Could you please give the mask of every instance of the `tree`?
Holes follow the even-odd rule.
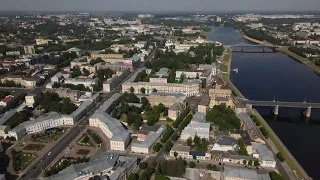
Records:
[[[245,160],[243,160],[243,164],[246,165],[247,163],[247,161]]]
[[[254,162],[254,166],[259,166],[260,164],[258,160],[255,160]]]
[[[245,144],[244,140],[241,138],[239,139],[238,140],[239,149],[238,152],[240,155],[248,155]]]
[[[130,87],[130,93],[134,93],[135,89],[132,87]]]
[[[193,140],[193,141],[195,145],[199,145],[201,142],[201,141],[200,137],[196,135]]]
[[[195,168],[196,167],[196,163],[192,161],[189,163],[189,167],[191,168]]]
[[[159,169],[162,175],[177,177],[182,177],[185,173],[186,168],[185,163],[185,161],[180,157],[179,157],[175,159],[164,160],[160,161],[159,165]]]
[[[141,169],[146,169],[148,167],[148,163],[144,162],[140,162],[139,167]]]
[[[206,117],[206,121],[211,122],[212,122],[219,127],[217,128],[221,131],[227,131],[233,129],[239,129],[240,127],[240,120],[236,115],[232,109],[228,108],[223,104],[221,105],[215,106],[207,113]]]
[[[153,150],[156,152],[157,152],[162,148],[162,144],[158,142],[153,146]]]
[[[182,73],[180,76],[179,83],[183,83],[186,77],[185,73]]]
[[[188,146],[192,146],[193,142],[192,138],[190,136],[187,140],[187,144]]]
[[[55,82],[54,84],[53,82],[52,88],[56,89],[57,88],[61,87],[60,83]]]
[[[249,160],[248,163],[249,166],[252,166],[253,162],[252,160]]]
[[[168,116],[168,108],[164,108],[166,109],[163,111],[163,116]]]
[[[143,86],[140,90],[141,93],[144,94],[145,94],[145,90],[146,91],[144,87]]]
[[[152,92],[157,92],[157,89],[153,88]]]
[[[285,180],[285,178],[279,174],[273,171],[274,172],[271,172],[269,173],[271,180]]]
[[[138,180],[139,179],[139,175],[137,174],[133,174],[135,173],[131,174],[128,176],[128,180]]]
[[[141,103],[144,105],[150,104],[149,103],[149,102],[147,98],[146,97],[142,97],[141,99]]]
[[[285,159],[282,154],[283,153],[279,152],[276,154],[276,157],[282,162],[286,161],[285,160]]]
[[[82,69],[84,75],[87,76],[91,73],[85,68]]]
[[[212,170],[213,168],[212,164],[208,164],[206,168],[209,170]]]
[[[176,152],[174,152],[174,157],[177,157],[178,155],[178,153]]]

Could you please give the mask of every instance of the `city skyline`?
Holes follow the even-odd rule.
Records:
[[[14,0],[10,1],[0,0],[1,4],[0,11],[114,11],[112,12],[121,11],[146,11],[163,12],[174,11],[178,12],[193,11],[200,11],[198,12],[206,11],[248,11],[317,11],[320,5],[320,1],[314,0],[299,1],[297,0],[274,0],[264,1],[260,0],[256,1],[252,0],[245,0],[241,1],[231,0],[201,0],[196,2],[191,0],[164,0],[160,1],[152,0],[122,0],[118,1],[114,0],[107,1],[103,0],[96,0],[92,1],[82,0],[59,0],[55,1],[41,0],[43,1],[35,0],[30,0],[26,1],[18,0]]]

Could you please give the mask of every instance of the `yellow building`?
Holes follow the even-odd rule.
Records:
[[[83,73],[83,68],[87,69],[90,73],[96,73],[97,67],[96,66],[88,65],[83,65],[83,67],[82,65],[80,69]]]
[[[210,101],[210,108],[211,108],[217,105],[225,104],[227,108],[228,107],[233,108],[233,104],[234,105],[232,100],[231,98],[217,97],[216,98],[212,98]]]
[[[226,98],[230,98],[232,94],[232,93],[231,89],[230,89],[226,87],[219,88],[215,87],[217,88],[209,89],[209,94],[210,98],[222,97]]]
[[[208,111],[210,103],[210,98],[208,96],[204,96],[200,102],[199,101],[198,108],[198,112],[206,113]]]
[[[1,78],[1,83],[4,83],[8,81],[12,81],[16,84],[19,84],[25,87],[35,87],[37,82],[35,78],[26,78],[19,76],[11,75],[13,76],[8,76]]]
[[[121,59],[125,58],[123,56],[123,54],[91,54],[91,57],[89,58],[88,59],[89,62],[93,59],[101,58],[102,60],[109,59]]]

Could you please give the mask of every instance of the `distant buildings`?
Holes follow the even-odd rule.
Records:
[[[96,84],[97,83],[97,79],[83,78],[67,78],[64,80],[64,84],[80,85],[83,85],[88,88],[92,89],[92,86]]]
[[[178,158],[179,157],[188,159],[205,160],[211,160],[211,155],[210,153],[206,153],[202,152],[191,151],[191,147],[190,146],[186,146],[179,143],[175,143],[171,149],[169,155],[171,157],[175,157],[175,155],[176,153]]]
[[[35,54],[35,49],[33,45],[27,45],[29,46],[24,46],[24,54]]]
[[[147,42],[145,41],[141,41],[137,42],[134,46],[140,49],[144,49],[147,45]]]
[[[34,87],[39,83],[40,79],[39,79],[35,77],[24,77],[16,75],[9,75],[7,76],[6,76],[2,78],[1,79],[1,83],[5,83],[7,81],[12,81],[16,84],[20,84],[21,86],[29,88]]]
[[[102,152],[97,159],[91,160],[89,162],[77,164],[74,164],[61,171],[58,174],[45,178],[49,180],[64,179],[92,179],[98,177],[101,179],[108,177],[107,179],[112,180],[124,180],[128,178],[128,175],[132,173],[136,169],[137,165],[137,158],[133,157],[120,156],[118,153],[106,152]]]
[[[48,45],[50,41],[51,42],[53,41],[49,39],[35,39],[36,45]]]

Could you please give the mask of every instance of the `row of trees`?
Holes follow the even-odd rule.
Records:
[[[63,114],[68,114],[72,113],[76,108],[77,110],[77,106],[71,102],[70,98],[63,98],[61,103],[61,99],[60,99],[58,94],[56,93],[48,92],[48,91],[44,93],[41,93],[40,97],[39,104],[44,111],[47,112],[51,111],[60,112]]]
[[[58,173],[59,172],[64,169],[68,167],[73,164],[77,164],[85,162],[88,162],[89,160],[90,159],[85,157],[79,158],[81,157],[76,158],[68,157],[62,157],[60,161],[57,161],[62,163],[55,166],[50,167],[49,169],[45,171],[45,177],[48,177]],[[63,162],[62,160],[63,158]]]
[[[3,124],[9,126],[11,129],[15,127],[24,122],[29,120],[29,118],[32,114],[26,111],[21,111],[17,113],[7,121]]]
[[[11,94],[7,91],[0,91],[0,99],[3,99],[7,96]]]
[[[193,140],[191,137],[187,139],[187,145],[195,149],[196,151],[201,152],[207,152],[207,148],[209,144],[208,140],[204,138],[201,139],[200,137],[196,135]],[[195,157],[192,158],[196,159]]]
[[[185,52],[177,53],[177,54],[170,50],[166,50],[165,52],[160,51],[156,51],[155,56],[153,61],[149,63],[146,63],[146,67],[151,69],[157,72],[160,68],[165,67],[171,69],[190,69],[190,64],[210,64],[217,61],[217,56],[220,56],[223,52],[223,47],[221,46],[216,46],[211,44],[209,45],[200,45],[196,47],[190,47],[189,52],[183,53]]]
[[[180,157],[173,160],[171,159],[167,160],[164,160],[160,161],[159,166],[159,170],[161,174],[168,176],[178,177],[182,177],[184,174],[186,170],[186,165],[185,160],[184,160]]]
[[[234,129],[239,129],[240,127],[240,121],[232,109],[228,108],[223,104],[221,105],[215,106],[207,113],[206,117],[206,121],[211,122],[212,122],[219,127],[217,128],[221,131],[228,131]]]
[[[178,128],[179,125],[184,119],[188,114],[190,112],[190,108],[188,106],[179,116],[173,123],[172,125],[174,128]]]
[[[305,58],[307,58],[307,55],[305,54],[319,54],[320,52],[318,49],[305,48],[293,46],[289,47],[288,49],[296,54],[297,54]]]
[[[245,143],[243,139],[241,138],[239,139],[238,140],[239,150],[238,151],[239,155],[248,155],[248,152],[247,152]]]
[[[77,85],[69,84],[63,84],[57,83],[55,82],[52,86],[52,88],[56,89],[57,88],[63,87],[64,88],[69,88],[73,90],[86,91],[91,91],[90,88],[86,87],[82,84]]]

